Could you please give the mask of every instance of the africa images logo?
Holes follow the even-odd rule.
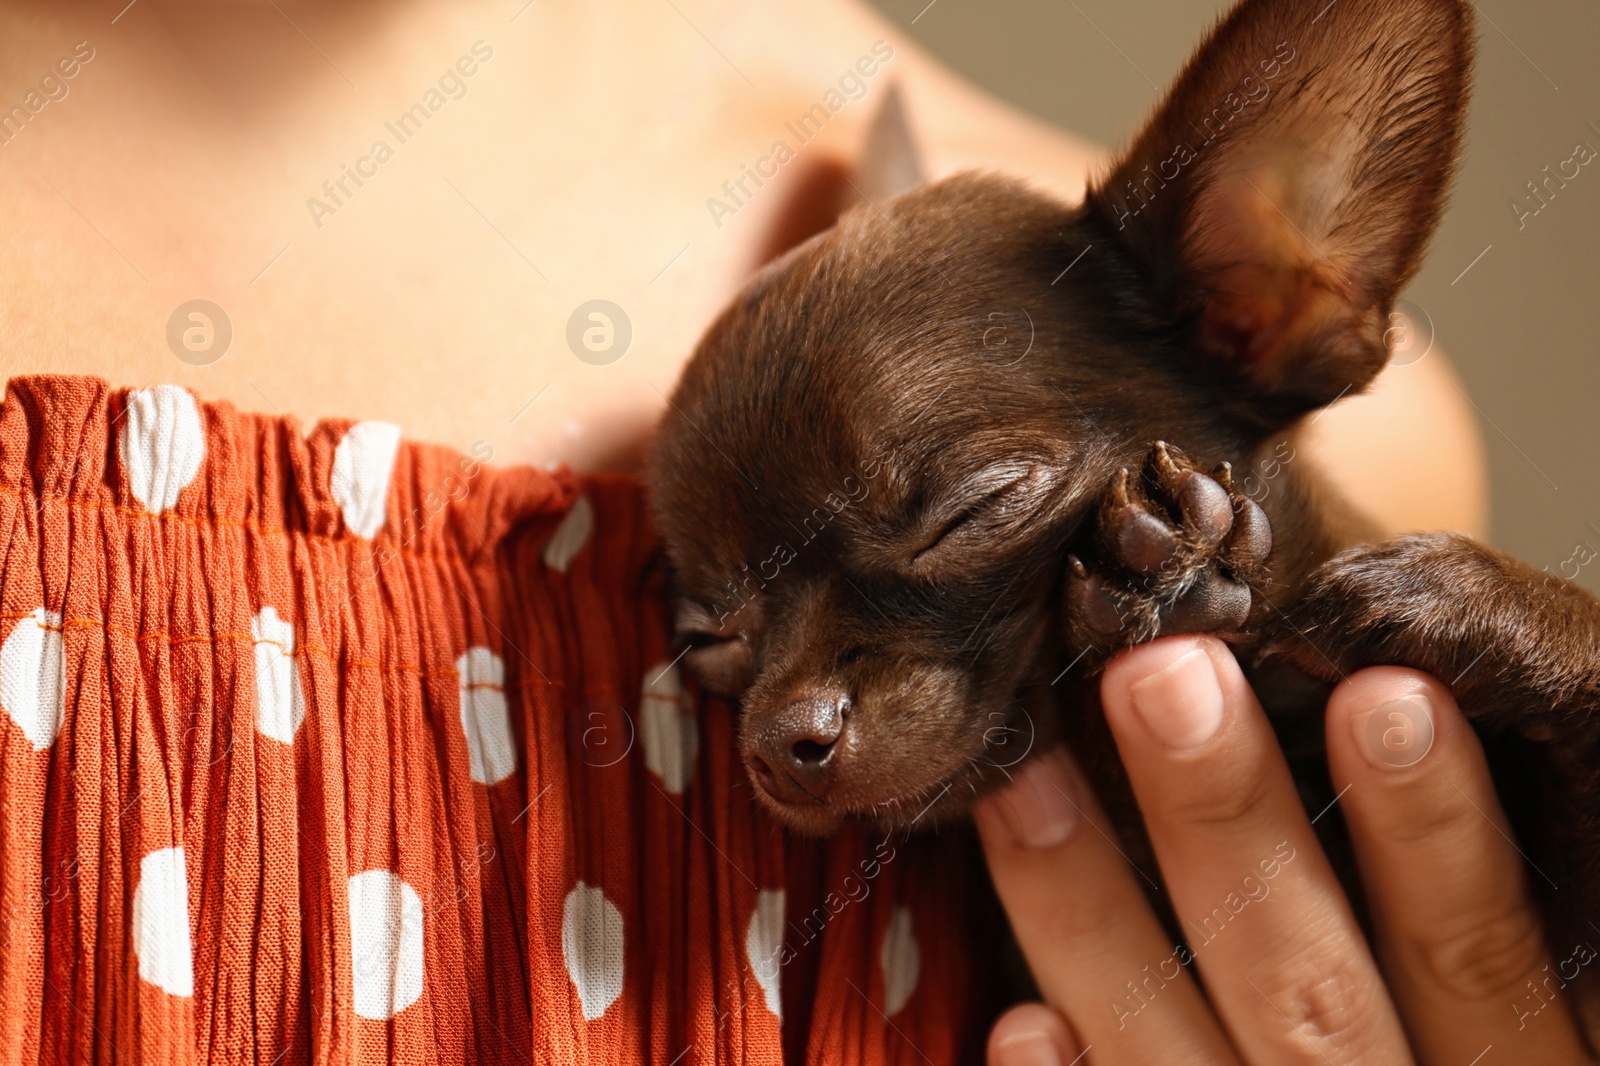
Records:
[[[870,53],[862,56],[837,79],[836,88],[829,88],[820,100],[783,127],[796,141],[792,148],[787,138],[776,139],[766,153],[750,164],[741,164],[739,175],[724,182],[721,196],[708,197],[706,204],[712,221],[719,230],[726,220],[748,203],[756,191],[778,175],[781,167],[797,157],[797,150],[819,135],[833,116],[843,110],[849,102],[862,100],[868,93],[868,80],[894,57],[894,48],[883,39],[872,44]]]
[[[74,45],[70,54],[62,56],[37,82],[37,86],[24,93],[19,102],[5,109],[0,104],[0,144],[7,145],[26,128],[51,103],[58,103],[66,99],[70,91],[69,81],[79,73],[83,67],[95,58],[95,49],[85,40]]]
[[[464,99],[469,92],[467,83],[494,55],[493,47],[480,39],[472,44],[469,55],[463,55],[438,78],[436,87],[429,87],[418,101],[384,126],[396,143],[380,138],[373,143],[368,153],[356,159],[354,166],[341,163],[339,175],[324,182],[322,188],[323,197],[313,196],[305,201],[313,221],[320,230],[327,216],[335,214],[349,202],[367,181],[377,176],[380,167],[396,156],[398,146],[405,144],[418,134],[426,123],[451,101]]]

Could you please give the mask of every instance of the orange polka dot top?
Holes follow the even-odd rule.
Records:
[[[29,377],[8,382],[0,423],[0,1063],[403,1063],[934,1064],[980,1059],[990,986],[972,967],[995,936],[974,847],[964,831],[887,838],[853,830],[821,843],[790,838],[757,807],[736,752],[734,710],[699,695],[672,661],[661,558],[637,481],[490,465],[487,447],[467,454],[406,442],[386,423],[322,422],[305,435],[293,420],[242,413],[170,385],[116,392],[94,378]]]

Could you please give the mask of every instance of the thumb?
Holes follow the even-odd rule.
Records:
[[[1041,1004],[1025,1004],[1011,1009],[1002,1016],[991,1031],[987,1054],[987,1066],[1068,1066],[1081,1058],[1082,1052],[1068,1025],[1059,1013]]]

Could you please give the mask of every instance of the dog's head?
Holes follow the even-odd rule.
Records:
[[[1366,383],[1385,364],[1387,315],[1436,221],[1458,144],[1470,54],[1469,19],[1456,1],[1247,0],[1215,29],[1128,154],[1078,207],[1059,204],[1009,179],[969,174],[849,211],[836,225],[766,268],[711,327],[671,398],[651,464],[655,506],[678,581],[687,664],[710,689],[741,698],[743,752],[761,796],[794,827],[825,832],[851,816],[894,825],[959,809],[1000,774],[990,757],[994,739],[1017,728],[1018,698],[1046,646],[1059,646],[1058,605],[1066,547],[1111,475],[1162,437],[1204,457],[1238,456],[1303,415]]]

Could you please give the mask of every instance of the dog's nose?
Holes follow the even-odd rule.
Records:
[[[847,698],[842,695],[813,695],[792,701],[778,711],[753,739],[753,766],[764,788],[776,798],[790,802],[824,802],[834,780],[846,727]]]

